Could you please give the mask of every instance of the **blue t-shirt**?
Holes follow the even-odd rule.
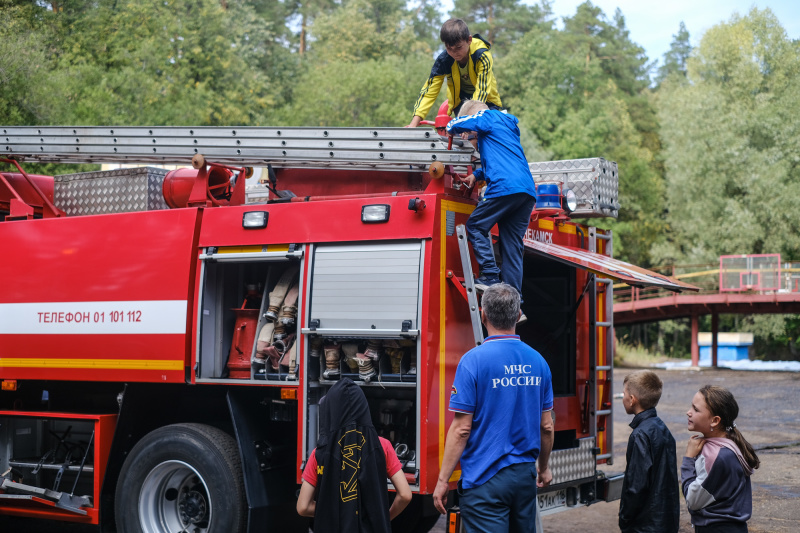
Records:
[[[520,131],[518,127],[518,120],[515,116],[495,110],[483,110],[478,113],[457,118],[451,121],[447,126],[447,133],[456,133],[476,131],[482,167],[474,172],[476,179],[486,181],[487,185],[484,198],[494,198],[519,193],[526,193],[535,198],[535,185],[524,152],[520,143]]]
[[[551,410],[553,406],[552,376],[548,365],[538,352],[521,341],[518,335],[489,336],[481,346],[472,349],[463,356],[457,368],[449,405],[451,411],[473,414],[472,430],[461,458],[462,475],[461,482],[464,489],[482,485],[501,469],[516,463],[535,462],[539,454],[542,412]]]

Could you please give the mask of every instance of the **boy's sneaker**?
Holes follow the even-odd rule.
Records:
[[[475,283],[474,286],[477,291],[485,291],[488,287],[501,282],[499,278],[495,276],[493,277],[485,276],[481,276],[475,279]]]

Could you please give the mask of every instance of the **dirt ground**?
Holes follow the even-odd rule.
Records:
[[[731,390],[739,403],[740,411],[737,426],[756,450],[762,464],[752,478],[753,498],[753,516],[748,523],[750,533],[787,533],[800,531],[800,420],[797,415],[800,407],[800,375],[795,373],[733,371],[725,369],[704,370],[656,370],[664,383],[664,393],[657,409],[659,415],[668,426],[676,439],[679,466],[689,437],[685,414],[689,407],[693,396],[702,385],[709,384],[723,386]],[[617,533],[618,501],[579,508],[543,517],[543,528],[545,533],[572,533],[578,531],[590,531],[594,533]],[[621,399],[615,399],[614,404],[614,442],[615,464],[603,470],[609,473],[623,472],[625,467],[625,454],[632,416],[625,414]],[[686,508],[682,506],[680,533],[689,533],[693,531]],[[617,368],[615,372],[615,393],[621,393],[623,377],[631,369]],[[433,532],[446,532],[444,520],[440,520]]]

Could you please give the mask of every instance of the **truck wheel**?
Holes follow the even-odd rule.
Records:
[[[216,428],[200,424],[177,424],[160,428],[148,434],[135,445],[124,463],[116,488],[115,505],[117,530],[123,533],[169,533],[176,532],[199,533],[238,533],[244,530],[247,507],[244,494],[242,467],[235,440],[228,434]]]

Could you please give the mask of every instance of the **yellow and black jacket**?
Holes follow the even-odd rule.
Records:
[[[453,109],[461,103],[461,82],[458,65],[453,58],[444,50],[436,59],[428,79],[422,88],[414,107],[413,115],[419,116],[424,119],[435,101],[441,89],[444,79],[447,78],[447,95],[449,102],[448,114],[452,114]],[[471,41],[468,59],[468,70],[471,81],[476,90],[471,98],[502,107],[495,77],[493,73],[493,59],[490,51],[491,45],[476,33]]]

